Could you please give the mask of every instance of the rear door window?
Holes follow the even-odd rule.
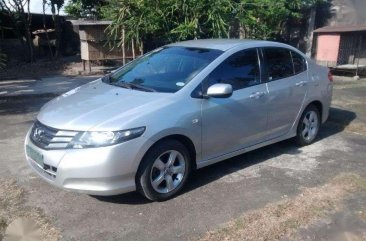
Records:
[[[266,62],[266,66],[268,79],[270,81],[286,78],[294,75],[294,69],[291,55],[290,50],[283,48],[264,48],[263,50],[263,54]]]

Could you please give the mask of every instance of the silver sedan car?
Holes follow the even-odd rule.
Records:
[[[321,125],[327,119],[332,96],[332,77],[327,68],[319,66],[293,47],[275,42],[242,40],[194,40],[167,45],[146,54],[102,78],[70,91],[48,102],[41,110],[26,137],[25,146],[26,157],[31,167],[47,182],[65,189],[95,195],[115,195],[137,190],[150,200],[159,201],[171,198],[182,189],[192,171],[252,150],[293,137],[299,145],[309,145],[315,140]]]

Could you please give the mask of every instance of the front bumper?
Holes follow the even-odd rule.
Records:
[[[29,137],[29,131],[25,141],[25,150],[27,145],[43,156],[44,167],[42,167],[29,157],[25,151],[26,158],[30,166],[45,180],[51,184],[68,190],[85,193],[92,195],[97,195],[106,196],[120,194],[136,190],[135,181],[135,177],[140,161],[150,146],[149,141],[143,137],[139,137],[135,139],[116,145],[105,147],[81,149],[47,150],[42,149],[33,144]]]

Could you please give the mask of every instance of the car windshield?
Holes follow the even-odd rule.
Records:
[[[204,68],[223,52],[219,50],[197,48],[177,47],[164,47],[151,52],[131,62],[107,77],[103,79],[103,81],[113,85],[137,90],[174,93],[182,88]]]

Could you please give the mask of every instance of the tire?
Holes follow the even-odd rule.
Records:
[[[312,144],[315,140],[319,131],[321,122],[320,115],[319,111],[317,107],[313,105],[309,105],[304,111],[300,119],[298,124],[297,131],[296,141],[299,146],[304,146]]]
[[[191,160],[188,149],[179,141],[173,139],[169,140],[164,140],[154,145],[145,155],[141,163],[136,176],[136,182],[137,190],[148,199],[155,201],[162,201],[170,199],[176,195],[183,187],[191,171]]]

